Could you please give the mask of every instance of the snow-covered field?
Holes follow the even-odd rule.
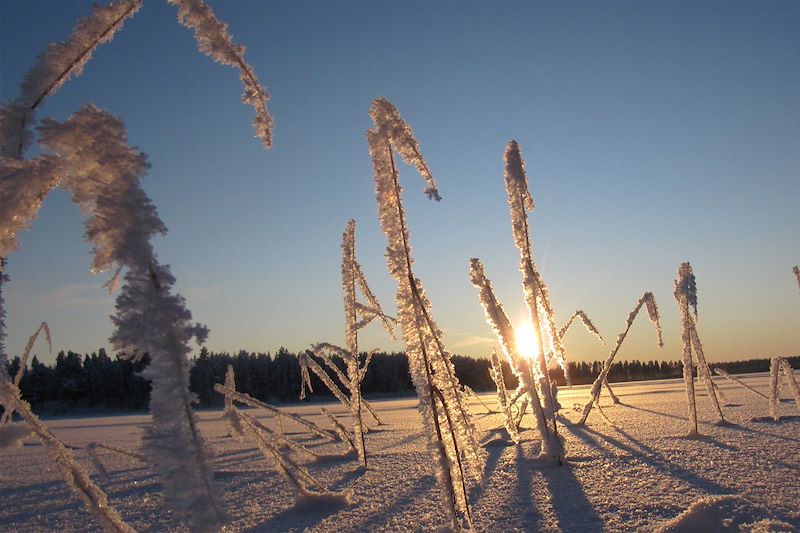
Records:
[[[539,443],[528,414],[521,446],[505,445],[502,416],[488,413],[474,398],[471,403],[487,454],[484,486],[470,490],[476,530],[480,531],[651,531],[691,508],[678,524],[688,531],[739,531],[739,525],[759,523],[746,531],[800,531],[800,411],[790,399],[781,402],[781,421],[768,420],[769,402],[732,383],[716,378],[725,395],[727,426],[714,426],[711,405],[698,388],[698,406],[702,438],[686,438],[686,402],[682,380],[617,384],[613,387],[623,404],[612,406],[606,396],[600,401],[608,421],[595,409],[584,428],[572,425],[579,418],[572,405],[585,403],[589,395],[586,385],[559,391],[563,420],[558,429],[565,440],[567,462],[562,466],[536,461]],[[293,489],[254,448],[230,438],[220,411],[201,411],[201,429],[215,455],[215,477],[224,490],[229,517],[228,531],[433,531],[447,525],[414,398],[373,402],[385,424],[367,434],[369,469],[362,473],[354,457],[329,457],[346,450],[342,444],[324,444],[287,422],[284,429],[325,458],[314,462],[298,457],[323,484],[337,491],[351,486],[358,502],[344,507],[296,507]],[[161,499],[158,479],[150,467],[135,459],[102,450],[98,451],[110,475],[109,480],[95,472],[83,448],[91,441],[137,451],[148,415],[48,420],[47,425],[70,446],[127,522],[140,531],[174,531],[186,528],[166,511]],[[22,448],[0,450],[0,531],[95,531],[99,526],[73,498],[40,444],[30,437]],[[329,428],[330,423],[319,414],[319,406],[303,404],[285,408]],[[753,375],[742,379],[767,394],[769,376]],[[262,410],[248,410],[264,424],[274,429],[275,419]],[[347,416],[342,406],[329,404],[337,415]],[[494,407],[494,395],[482,394],[481,398]],[[714,501],[700,498],[720,495],[731,495]]]

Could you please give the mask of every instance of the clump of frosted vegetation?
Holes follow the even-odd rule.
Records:
[[[154,382],[150,403],[154,421],[148,431],[147,448],[164,479],[164,490],[171,507],[180,514],[191,516],[193,530],[216,530],[225,519],[221,496],[211,480],[207,451],[191,408],[192,397],[188,390],[189,341],[193,338],[202,343],[208,332],[206,327],[191,323],[191,315],[181,297],[172,293],[174,279],[166,266],[159,264],[148,239],[166,231],[149,199],[137,183],[149,167],[144,154],[128,148],[124,127],[118,119],[89,104],[64,123],[46,119],[39,129],[44,155],[25,160],[25,153],[32,140],[36,108],[71,77],[80,75],[97,47],[111,40],[127,19],[140,9],[142,0],[131,0],[93,7],[92,15],[79,21],[66,41],[50,44],[21,83],[19,97],[0,106],[0,287],[8,280],[4,272],[6,255],[18,248],[17,232],[29,225],[50,190],[59,185],[67,189],[86,216],[86,237],[94,246],[92,271],[115,270],[108,287],[114,289],[122,269],[127,268],[125,287],[117,299],[112,344],[136,356],[149,352],[153,359],[145,375]],[[169,0],[178,7],[180,22],[193,29],[201,51],[222,63],[238,68],[245,88],[243,101],[256,109],[255,130],[266,149],[272,144],[272,120],[265,107],[269,96],[243,58],[244,48],[234,44],[226,27],[201,0]],[[5,374],[5,355],[0,336],[0,381],[14,388]],[[0,292],[0,335],[4,335],[4,308]]]
[[[502,305],[495,296],[490,281],[485,275],[483,265],[476,257],[470,260],[471,283],[479,290],[479,298],[485,312],[487,321],[493,328],[508,361],[518,380],[517,398],[525,394],[534,414],[538,431],[542,442],[541,456],[558,459],[561,457],[560,445],[555,434],[550,428],[546,411],[546,404],[540,400],[540,395],[550,395],[550,389],[543,388],[535,373],[536,366],[530,357],[523,356],[518,349],[515,333]],[[507,411],[506,427],[512,439],[518,441],[518,421]],[[517,415],[521,418],[525,413],[522,408]],[[516,403],[514,399],[510,404]]]
[[[797,281],[798,287],[800,287],[800,267],[796,265],[793,268],[793,272],[795,276]]]
[[[395,106],[385,99],[379,98],[373,102],[370,113],[375,126],[366,133],[373,166],[381,228],[387,238],[387,267],[397,284],[396,300],[398,312],[397,320],[402,329],[411,377],[419,399],[418,408],[429,439],[429,448],[434,460],[436,476],[452,525],[456,530],[473,525],[466,481],[480,482],[482,475],[483,456],[475,435],[475,428],[451,361],[451,355],[444,346],[442,333],[433,318],[431,304],[419,279],[414,274],[406,212],[401,199],[402,190],[394,155],[396,151],[407,164],[415,166],[427,183],[425,193],[430,199],[441,200],[435,181],[422,156],[410,126],[401,118]]]
[[[626,322],[626,326],[622,333],[618,335],[616,344],[609,354],[604,362],[601,372],[595,380],[591,389],[591,396],[589,400],[582,409],[582,415],[576,425],[584,425],[594,405],[599,405],[599,400],[602,387],[605,383],[607,387],[607,377],[614,359],[622,345],[635,319],[643,305],[646,306],[649,318],[656,328],[657,338],[657,343],[659,348],[663,347],[662,332],[659,314],[655,299],[652,292],[645,292],[628,316]]]
[[[294,486],[297,504],[307,505],[317,501],[333,502],[343,505],[352,502],[352,494],[348,491],[336,493],[327,489],[302,466],[280,451],[282,446],[317,457],[314,453],[282,436],[275,435],[273,431],[262,424],[254,417],[241,411],[235,406],[234,401],[239,401],[248,405],[254,405],[249,396],[236,391],[233,367],[229,365],[226,375],[226,385],[217,384],[214,389],[225,396],[225,416],[233,437],[248,444],[255,444],[264,457],[274,468],[283,477]],[[283,412],[269,406],[280,416]],[[258,407],[266,406],[255,403]]]
[[[689,435],[698,435],[696,402],[693,375],[693,363],[692,352],[694,352],[697,362],[697,375],[706,385],[708,396],[711,400],[719,422],[724,422],[724,418],[710,373],[696,328],[697,312],[697,294],[696,281],[690,264],[686,262],[680,265],[675,282],[674,294],[681,316],[683,355],[683,374],[687,397],[688,409]]]
[[[538,430],[542,441],[542,455],[561,462],[563,455],[557,429],[557,414],[559,407],[556,397],[557,389],[550,379],[548,369],[550,361],[555,361],[562,369],[569,385],[570,377],[566,357],[561,340],[575,316],[575,314],[561,332],[555,327],[555,314],[550,299],[549,290],[535,264],[527,212],[534,210],[534,202],[529,187],[528,178],[518,143],[512,140],[507,144],[504,157],[505,164],[504,177],[510,212],[514,242],[520,254],[520,266],[524,296],[535,338],[534,353],[524,353],[516,333],[492,289],[490,281],[486,278],[482,263],[476,258],[470,259],[470,272],[472,283],[476,287],[489,324],[493,327],[508,361],[518,378],[519,384],[518,397],[525,393],[534,413]],[[507,417],[506,427],[510,430],[511,420]],[[520,410],[519,417],[524,416],[524,410]]]
[[[366,326],[375,319],[379,319],[391,338],[395,338],[393,320],[384,313],[378,301],[367,282],[355,253],[355,221],[349,219],[342,237],[342,260],[341,267],[345,321],[345,335],[347,347],[343,348],[327,343],[321,343],[313,346],[313,352],[323,360],[328,367],[349,391],[349,398],[339,388],[322,368],[307,354],[301,354],[300,363],[305,376],[307,377],[309,368],[314,372],[345,407],[349,408],[353,422],[353,433],[352,442],[361,463],[366,469],[367,461],[364,437],[365,431],[362,408],[366,408],[380,425],[380,420],[365,400],[361,396],[361,384],[366,374],[368,366],[374,351],[370,353],[362,366],[359,356],[358,330]],[[328,355],[326,351],[331,351],[342,357],[346,364],[347,376],[343,374]],[[310,386],[310,380],[302,379],[301,399],[305,396],[306,385]],[[361,292],[367,303],[360,303],[357,298],[357,288]],[[347,431],[338,433],[347,435]]]

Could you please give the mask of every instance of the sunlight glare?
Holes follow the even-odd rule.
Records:
[[[531,359],[535,359],[539,354],[538,337],[532,325],[529,321],[524,321],[515,328],[515,341],[517,352],[522,356]]]

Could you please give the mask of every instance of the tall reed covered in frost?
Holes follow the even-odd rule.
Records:
[[[440,200],[434,179],[423,158],[410,127],[400,116],[395,106],[381,97],[373,102],[370,113],[375,126],[366,133],[374,171],[380,223],[387,240],[387,268],[397,283],[398,322],[402,329],[412,379],[419,398],[418,408],[428,434],[430,451],[434,459],[437,479],[444,498],[444,503],[454,527],[461,530],[463,519],[470,528],[472,521],[467,489],[467,479],[480,480],[483,460],[475,435],[475,429],[452,364],[450,354],[443,344],[442,333],[433,319],[431,304],[419,280],[413,272],[410,239],[394,155],[395,150],[407,164],[415,166],[427,183],[426,193],[429,198]]]
[[[197,427],[197,420],[191,408],[192,396],[188,389],[190,340],[204,341],[208,332],[204,326],[191,323],[191,315],[182,297],[172,293],[174,278],[167,267],[159,264],[149,238],[166,230],[151,202],[139,185],[139,180],[149,167],[144,154],[128,147],[123,123],[104,111],[89,104],[63,124],[49,120],[42,125],[42,145],[50,150],[63,185],[88,217],[86,221],[86,238],[93,243],[93,271],[115,269],[127,268],[124,286],[116,301],[116,313],[112,318],[115,328],[111,341],[115,348],[135,357],[150,353],[151,362],[144,375],[152,381],[150,405],[153,421],[147,431],[146,448],[162,476],[167,500],[174,511],[191,518],[194,530],[213,530],[223,522],[224,514],[220,494],[213,484],[206,446]]]
[[[618,335],[616,344],[609,354],[604,362],[603,367],[600,373],[593,383],[591,390],[589,401],[583,407],[581,417],[576,425],[584,425],[594,405],[599,402],[600,393],[603,385],[608,383],[607,377],[614,359],[626,337],[632,325],[642,306],[646,306],[649,318],[656,328],[657,338],[657,343],[659,348],[663,347],[662,332],[658,309],[652,292],[645,292],[628,316],[626,322],[626,326],[622,333]]]
[[[524,162],[517,142],[512,140],[507,144],[504,156],[504,178],[511,218],[513,239],[520,254],[520,267],[524,295],[530,322],[536,335],[537,351],[532,360],[523,358],[517,346],[513,328],[493,293],[489,282],[485,277],[482,265],[478,259],[470,260],[470,271],[473,284],[478,288],[480,299],[489,322],[498,336],[506,356],[520,379],[520,386],[526,388],[543,443],[541,454],[552,457],[560,462],[562,454],[558,440],[556,414],[558,409],[555,397],[556,392],[548,373],[548,358],[555,359],[563,370],[568,383],[570,379],[564,351],[561,342],[549,296],[549,291],[534,262],[527,212],[534,210],[534,202],[530,191]]]
[[[140,9],[143,0],[127,0],[93,8],[91,15],[79,21],[66,41],[50,44],[23,80],[18,98],[0,105],[0,259],[18,247],[17,235],[36,215],[44,198],[52,188],[62,183],[89,217],[86,236],[94,243],[94,271],[117,268],[109,286],[113,288],[123,267],[128,268],[125,291],[117,299],[116,329],[112,341],[117,348],[147,351],[154,357],[147,373],[154,383],[151,403],[154,419],[148,446],[165,479],[165,492],[174,509],[191,515],[194,529],[217,529],[224,514],[208,468],[205,447],[196,425],[188,389],[188,341],[193,337],[202,342],[208,332],[204,327],[190,324],[191,316],[182,299],[170,291],[174,280],[166,267],[158,264],[148,240],[151,235],[166,231],[137,180],[148,168],[143,155],[127,150],[124,129],[118,120],[90,105],[63,124],[47,120],[42,127],[42,146],[52,153],[26,160],[25,151],[31,142],[36,108],[72,77],[79,75],[99,45],[110,41],[126,20]],[[272,120],[265,107],[269,96],[243,57],[244,47],[234,44],[227,28],[201,0],[169,0],[179,11],[179,20],[194,31],[200,50],[219,62],[238,68],[245,88],[243,101],[256,109],[254,127],[265,148],[271,145]],[[0,300],[0,319],[6,313]],[[7,279],[0,268],[0,284]],[[0,335],[4,334],[4,324],[0,324]]]
[[[697,295],[696,280],[689,262],[680,264],[675,282],[674,295],[681,315],[682,337],[683,369],[684,382],[687,394],[689,435],[698,435],[696,400],[694,386],[692,351],[694,352],[697,362],[698,376],[706,385],[708,395],[712,402],[719,422],[723,422],[724,418],[704,354],[703,348],[696,329],[697,309]]]
[[[798,286],[800,289],[800,267],[796,265],[792,268],[794,275],[795,275]]]

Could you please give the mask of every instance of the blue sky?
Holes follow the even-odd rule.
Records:
[[[799,353],[800,295],[790,268],[800,262],[797,214],[800,179],[800,3],[780,3],[220,2],[209,2],[238,42],[247,46],[246,58],[272,95],[270,110],[275,117],[274,148],[266,153],[251,132],[251,109],[241,104],[238,74],[198,53],[191,32],[177,23],[173,6],[150,0],[110,43],[99,49],[82,77],[72,80],[42,106],[39,116],[65,119],[90,101],[124,119],[131,142],[148,154],[153,167],[143,183],[170,231],[155,243],[161,261],[171,265],[195,318],[211,327],[210,350],[299,350],[318,340],[344,343],[338,248],[347,218],[357,219],[357,252],[371,285],[389,312],[394,309],[394,283],[386,271],[364,131],[371,126],[367,112],[375,96],[389,97],[414,129],[444,199],[438,204],[425,199],[422,180],[409,168],[401,169],[416,264],[451,352],[483,357],[496,345],[468,277],[468,258],[479,256],[514,322],[526,316],[502,179],[504,144],[513,137],[521,144],[537,208],[531,215],[534,252],[561,322],[579,307],[588,313],[608,342],[616,338],[630,309],[645,290],[653,290],[662,312],[666,346],[659,352],[651,326],[640,316],[619,356],[623,359],[679,359],[680,337],[672,284],[679,263],[690,260],[698,277],[700,333],[711,361]],[[64,192],[53,192],[9,262],[6,292],[10,354],[18,354],[39,322],[46,319],[53,331],[55,348],[88,352],[107,345],[114,299],[100,288],[106,277],[89,274],[90,247],[82,240],[81,215]],[[89,2],[4,0],[0,5],[0,100],[16,97],[18,83],[46,43],[66,38],[76,19],[90,12]],[[600,360],[608,351],[577,329],[565,341],[573,360]],[[402,349],[374,325],[363,332],[361,346]]]

